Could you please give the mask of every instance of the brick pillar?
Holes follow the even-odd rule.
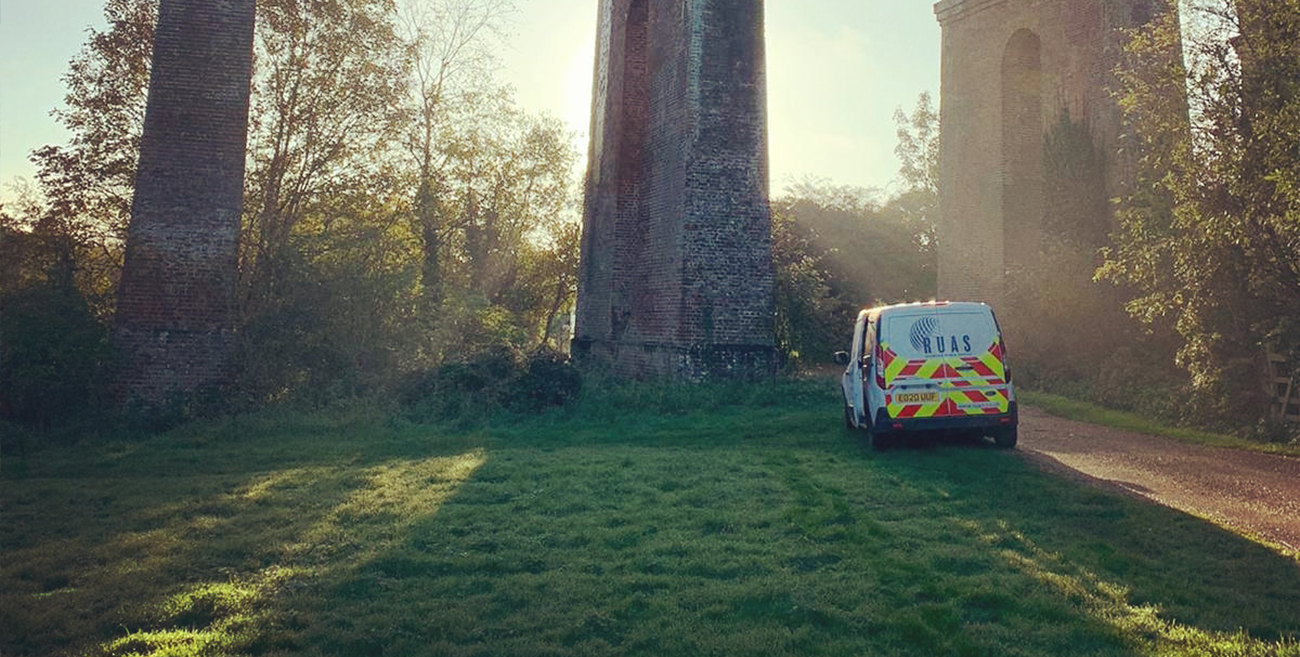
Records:
[[[161,0],[154,46],[152,70],[135,190],[115,320],[115,340],[124,359],[118,376],[122,402],[153,406],[224,383],[232,340],[237,269],[237,244],[242,197],[253,46],[254,0]]]
[[[601,0],[600,5],[590,153],[584,212],[584,230],[574,353],[581,361],[601,363],[623,376],[689,379],[764,375],[774,371],[777,359],[773,329],[773,275],[768,197],[764,23],[763,0]]]

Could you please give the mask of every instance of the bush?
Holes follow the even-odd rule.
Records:
[[[527,360],[524,372],[518,382],[518,392],[526,410],[536,410],[567,405],[577,397],[581,387],[581,378],[566,354],[548,349],[536,353]]]
[[[576,399],[581,386],[581,377],[565,354],[547,349],[528,354],[507,346],[496,346],[461,360],[410,375],[400,387],[397,397],[409,418],[419,421],[466,421],[478,419],[502,412],[525,413],[563,406]]]
[[[1176,344],[1170,330],[1141,326],[1123,310],[1123,291],[1091,280],[1096,267],[1095,250],[1062,240],[1047,239],[1039,263],[1009,281],[1008,299],[998,311],[1018,385],[1180,423],[1200,417],[1207,406],[1192,400],[1187,378],[1175,365]]]
[[[111,403],[109,384],[113,361],[108,328],[94,317],[81,294],[74,287],[42,282],[0,296],[0,417],[44,429],[70,424],[107,413]]]

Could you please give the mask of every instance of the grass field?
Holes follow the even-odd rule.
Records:
[[[694,388],[625,387],[592,392],[568,411],[442,427],[414,424],[379,410],[354,409],[326,414],[267,413],[186,426],[152,438],[49,448],[0,463],[0,654],[6,655],[983,655],[1300,655],[1300,572],[1296,560],[1192,517],[1042,474],[1015,453],[966,444],[875,453],[842,429],[834,383],[821,380]]]

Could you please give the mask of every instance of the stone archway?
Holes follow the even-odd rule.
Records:
[[[1003,259],[1002,268],[1004,274],[1014,279],[1020,272],[1033,267],[1039,247],[1044,207],[1043,173],[1043,78],[1040,37],[1031,30],[1021,29],[1013,34],[1006,45],[1002,58],[1001,75],[1002,137],[1000,166],[1002,173],[1001,195]]]
[[[941,297],[1003,302],[1011,276],[1035,264],[1041,241],[1045,208],[1042,154],[1046,127],[1065,114],[1087,126],[1099,153],[1106,157],[1107,196],[1122,196],[1129,167],[1119,160],[1120,111],[1109,91],[1114,86],[1113,73],[1123,53],[1124,28],[1138,27],[1156,15],[1157,0],[940,0],[934,9],[942,28],[940,187],[938,232],[939,292]]]

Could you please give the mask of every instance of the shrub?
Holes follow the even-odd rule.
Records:
[[[413,373],[401,384],[397,397],[409,418],[419,421],[472,421],[503,412],[534,412],[551,407],[564,406],[576,398],[581,386],[581,378],[565,354],[547,349],[527,354],[508,346],[496,346],[454,362],[429,370]]]
[[[111,403],[109,385],[113,358],[108,329],[93,316],[81,294],[74,287],[42,282],[17,289],[0,298],[0,416],[43,429],[71,423],[104,413]]]

